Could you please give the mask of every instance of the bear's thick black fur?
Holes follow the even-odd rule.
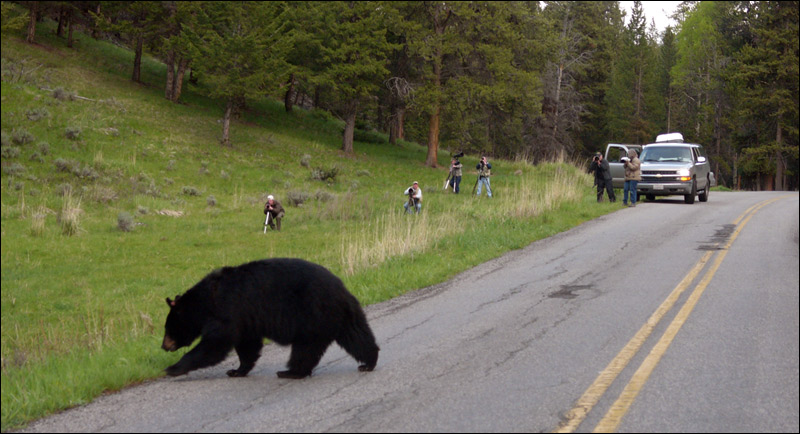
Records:
[[[359,371],[372,371],[376,365],[379,349],[359,302],[345,287],[341,280],[325,268],[301,259],[278,258],[255,261],[235,267],[226,267],[213,271],[181,296],[166,301],[171,308],[166,320],[165,333],[162,348],[168,352],[190,345],[200,335],[199,344],[166,370],[168,375],[176,376],[223,361],[231,349],[235,349],[240,359],[240,367],[226,373],[233,377],[246,376],[256,363],[265,337],[281,345],[292,345],[287,371],[277,372],[280,378],[303,378],[310,375],[330,344],[335,341],[360,363]]]

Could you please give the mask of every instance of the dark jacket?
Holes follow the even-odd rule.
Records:
[[[281,204],[276,200],[272,201],[274,202],[271,210],[268,210],[269,203],[268,200],[265,204],[264,208],[264,212],[265,216],[269,211],[271,213],[272,217],[278,217],[280,213],[284,213],[284,210]]]
[[[612,176],[610,172],[610,168],[609,164],[607,160],[603,159],[603,160],[599,162],[593,161],[590,166],[589,171],[595,173],[595,180],[597,181],[601,180],[608,181],[612,181]]]

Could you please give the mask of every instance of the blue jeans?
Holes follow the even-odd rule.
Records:
[[[453,186],[455,194],[460,192],[460,188],[461,176],[454,176],[449,182],[449,186]]]
[[[481,196],[482,186],[485,184],[488,196],[488,197],[492,198],[492,194],[490,186],[490,178],[486,177],[480,177],[477,186],[477,196]]]
[[[421,211],[421,202],[417,202],[415,203],[416,213],[420,213]],[[404,205],[404,207],[406,211],[406,213],[411,213],[411,211],[409,209],[409,203],[407,200]]]
[[[624,183],[623,204],[628,204],[628,196],[630,191],[630,199],[632,204],[635,204],[637,200],[637,192],[638,180],[626,180]]]

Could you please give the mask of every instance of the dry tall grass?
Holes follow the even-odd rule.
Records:
[[[61,225],[63,234],[70,236],[77,234],[80,230],[80,218],[82,211],[80,207],[81,198],[74,199],[71,192],[68,192],[64,197],[61,211],[59,215],[58,220]]]
[[[585,185],[581,179],[581,174],[575,172],[574,168],[570,168],[563,164],[557,164],[549,163],[552,175],[548,180],[542,182],[530,177],[522,177],[510,188],[508,192],[500,197],[497,208],[502,216],[516,218],[531,218],[553,209],[563,202],[578,200],[581,196]]]
[[[342,268],[347,276],[369,267],[376,266],[393,257],[422,252],[434,246],[436,242],[444,237],[463,230],[463,223],[456,218],[456,213],[450,213],[439,215],[432,215],[423,211],[420,215],[395,211],[384,214],[365,226],[360,226],[344,233],[342,240],[341,254]]]
[[[540,180],[529,175],[523,175],[517,180],[505,186],[503,193],[492,199],[476,198],[474,203],[467,202],[450,212],[439,214],[422,213],[418,215],[410,215],[400,212],[389,212],[377,218],[369,219],[370,223],[344,230],[341,248],[341,266],[347,276],[352,275],[368,267],[376,266],[393,257],[423,252],[434,247],[438,241],[447,236],[466,231],[462,216],[479,214],[481,219],[497,219],[501,221],[511,218],[518,219],[532,218],[554,209],[561,203],[580,200],[586,185],[585,175],[575,171],[574,167],[559,163],[547,163],[547,176]]]
[[[47,207],[40,205],[36,211],[31,217],[31,235],[36,237],[37,236],[41,236],[44,232],[46,219],[48,211]]]

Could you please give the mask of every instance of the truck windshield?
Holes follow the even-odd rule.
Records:
[[[647,146],[644,150],[641,158],[643,162],[692,162],[692,158],[691,149],[687,147],[671,147]]]

